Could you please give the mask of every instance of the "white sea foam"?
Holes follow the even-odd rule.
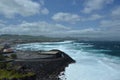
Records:
[[[103,50],[96,50],[94,49],[90,51],[91,50],[86,50],[85,48],[93,47],[94,45],[87,44],[81,43],[75,43],[72,41],[64,41],[66,42],[61,42],[39,43],[25,44],[19,45],[18,44],[17,49],[27,50],[25,49],[38,50],[45,50],[58,49],[63,51],[69,55],[74,59],[76,60],[76,63],[74,64],[70,64],[69,67],[66,68],[64,77],[60,77],[63,79],[61,80],[67,80],[65,79],[70,80],[120,80],[120,59],[116,57],[109,57],[108,55],[102,54],[94,54],[96,53],[100,53],[101,51],[105,51]],[[93,54],[92,52],[93,52],[95,53]]]

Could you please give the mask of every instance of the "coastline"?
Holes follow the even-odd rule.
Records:
[[[18,57],[15,59],[9,62],[13,64],[12,65],[13,67],[17,66],[15,67],[19,67],[21,68],[17,70],[20,71],[21,74],[21,70],[23,74],[27,69],[28,72],[32,72],[36,74],[35,75],[24,78],[19,78],[15,80],[59,80],[59,74],[65,70],[65,66],[66,67],[71,63],[75,63],[75,61],[65,53],[59,50],[49,50],[51,51],[47,51],[43,53],[52,52],[52,53],[48,54],[50,55],[53,54],[53,52],[58,52],[55,54],[54,55],[54,57],[49,57],[51,58],[45,57],[47,58],[41,58],[41,53],[40,55],[39,51],[17,51],[13,53],[7,53],[7,56],[10,56],[12,54],[16,54]],[[27,56],[24,55],[28,54],[27,55]],[[47,55],[45,54],[44,54],[45,56]],[[13,68],[11,69],[15,70]],[[19,55],[22,54],[21,56]],[[10,79],[13,80],[15,79]]]
[[[34,80],[59,80],[59,77],[58,77],[60,73],[60,72],[64,71],[65,67],[67,67],[70,63],[74,63],[76,61],[74,60],[65,53],[59,50],[56,51],[60,52],[61,55],[64,55],[64,58],[63,56],[58,58],[57,56],[57,58],[49,59],[45,58],[47,59],[43,59],[35,58],[38,60],[35,60],[31,59],[33,60],[28,59],[30,60],[26,59],[28,60],[24,59],[15,59],[12,63],[13,66],[17,66],[26,67],[24,68],[28,69],[33,72],[36,73],[36,79]],[[36,39],[33,39],[35,37],[31,37],[33,38],[31,39],[27,38],[23,37],[25,38],[20,38],[20,37],[16,39],[15,40],[13,35],[12,37],[14,38],[7,37],[7,39],[5,38],[1,38],[0,44],[3,44],[8,43],[8,44],[12,46],[10,47],[14,47],[19,44],[31,43],[44,42],[55,42],[64,41],[64,39],[59,39],[49,38],[45,39],[44,37],[44,39],[40,38]],[[24,57],[25,54],[29,53],[34,54],[39,52],[37,51],[32,51],[34,52],[28,51],[15,51],[15,54],[24,53],[22,54],[24,56],[21,57]],[[32,57],[34,56],[36,55],[32,55]],[[18,55],[17,55],[18,57],[20,56]],[[33,80],[32,77],[31,79]],[[29,59],[29,56],[28,57]]]
[[[51,59],[53,58],[49,59],[36,59],[38,60],[30,59],[31,60],[25,59],[22,60],[18,59],[20,60],[15,60],[13,63],[13,65],[23,66],[31,70],[31,71],[36,73],[36,80],[59,80],[59,77],[58,77],[60,73],[61,72],[65,70],[65,66],[66,67],[71,63],[72,63],[76,62],[65,53],[61,51],[60,52],[59,50],[60,54],[64,55],[64,57],[62,57]]]

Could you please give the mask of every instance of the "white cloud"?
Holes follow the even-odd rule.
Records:
[[[119,27],[120,29],[120,20],[103,20],[103,22],[102,20],[100,24],[102,24],[99,26],[104,27],[110,27],[108,28],[113,27],[115,29],[119,29],[115,27]]]
[[[104,17],[104,16],[97,14],[93,14],[88,17],[87,18],[83,17],[82,20],[83,21],[92,21],[100,19]]]
[[[0,20],[0,29],[6,27],[5,23],[6,25],[6,21],[2,20]]]
[[[84,13],[92,13],[90,12],[98,10],[102,8],[103,8],[103,7],[105,4],[109,4],[113,2],[113,0],[86,0],[85,5],[83,6],[85,6],[83,10]]]
[[[97,14],[93,14],[89,19],[91,20],[95,20],[103,18],[103,16]]]
[[[75,30],[71,30],[67,32],[72,35],[75,35],[80,34],[78,35],[83,34],[90,34],[90,32],[94,32],[95,30],[92,28],[87,28],[87,29]]]
[[[120,39],[120,35],[119,37],[120,31],[120,20],[105,20],[101,21],[100,25],[101,33],[105,35],[103,36],[110,37],[112,38],[110,39]]]
[[[66,13],[61,12],[54,14],[52,17],[52,19],[55,21],[65,22],[74,23],[81,21],[92,21],[100,19],[104,17],[104,16],[98,14],[94,14],[90,15],[87,17],[83,17],[81,16],[80,18],[80,16],[76,14]]]
[[[0,34],[18,34],[25,35],[23,34],[28,35],[43,35],[48,36],[63,37],[67,36],[74,37],[83,37],[96,38],[100,38],[102,37],[106,39],[109,37],[109,38],[113,38],[117,39],[119,37],[120,39],[120,36],[117,34],[120,34],[120,23],[119,23],[120,21],[110,21],[112,20],[107,21],[103,20],[105,21],[102,21],[100,25],[101,27],[92,28],[92,27],[81,29],[75,29],[69,26],[66,26],[61,24],[57,24],[49,23],[44,21],[32,22],[25,22],[25,21],[19,24],[9,25],[6,24],[6,25],[3,23],[0,24]]]
[[[68,36],[73,37],[94,37],[100,32],[97,30],[92,28],[80,29],[73,29],[68,26],[65,26],[61,24],[53,24],[42,21],[43,22],[38,21],[40,22],[22,22],[21,24],[13,25],[8,25],[10,26],[4,25],[5,26],[1,27],[0,32],[0,34],[13,34],[28,35],[42,35],[47,36],[62,37]]]
[[[56,21],[60,21],[67,22],[74,23],[78,21],[80,21],[80,16],[76,14],[67,13],[61,12],[57,13],[56,14],[52,16],[52,19]]]
[[[0,20],[1,25],[2,24],[6,23],[6,21]]]
[[[117,8],[112,9],[112,12],[107,16],[111,19],[107,20],[109,19],[105,20],[102,20],[100,23],[100,25],[101,33],[105,35],[103,36],[110,36],[112,40],[112,38],[115,39],[113,38],[118,39],[120,39],[120,36],[117,34],[120,34],[120,6],[115,7]]]
[[[0,14],[4,15],[5,17],[9,18],[13,17],[17,14],[24,16],[29,16],[34,15],[39,13],[44,14],[48,13],[49,11],[48,12],[47,8],[44,8],[42,3],[38,3],[31,0],[0,0]]]
[[[75,37],[90,36],[88,37],[95,36],[98,32],[98,31],[92,28],[80,29],[73,29],[69,27],[71,26],[65,26],[61,24],[52,24],[44,21],[32,22],[25,22],[25,21],[21,23],[16,25],[11,25],[7,26],[9,25],[3,25],[5,26],[1,27],[0,32],[0,34],[18,34],[25,35],[23,34],[28,35],[41,35],[50,36],[54,36],[59,37],[57,36],[61,37],[59,36],[63,37],[68,36]]]
[[[43,8],[41,11],[42,14],[48,14],[49,12],[47,8]]]
[[[116,18],[120,18],[120,6],[118,7],[113,10],[112,11],[112,15],[111,13],[112,17]]]
[[[62,34],[63,31],[66,31],[70,29],[70,28],[60,24],[53,24],[42,21],[43,22],[38,21],[40,22],[23,22],[20,24],[14,25],[10,25],[6,27],[1,28],[0,30],[1,34],[19,34],[34,35],[43,35],[52,36],[55,35],[53,36],[60,34]]]

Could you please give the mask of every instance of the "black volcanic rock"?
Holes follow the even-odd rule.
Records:
[[[13,65],[23,66],[35,73],[36,73],[36,80],[59,80],[58,76],[60,73],[60,72],[64,71],[66,66],[68,66],[68,64],[73,63],[76,61],[74,60],[65,53],[59,50],[50,50],[53,51],[58,51],[59,56],[55,58],[46,59],[48,58],[43,59],[39,58],[35,59],[36,58],[32,59],[16,59],[13,63]],[[27,53],[25,52],[24,52],[25,54]]]

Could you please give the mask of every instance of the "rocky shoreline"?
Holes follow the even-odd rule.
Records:
[[[60,80],[59,77],[58,77],[61,72],[65,70],[65,66],[66,68],[70,63],[74,63],[75,61],[65,53],[59,50],[51,50],[49,51],[44,52],[34,51],[15,51],[17,52],[5,54],[5,56],[9,56],[15,54],[16,54],[17,57],[11,61],[9,62],[11,62],[13,67],[17,66],[18,68],[18,70],[14,69],[18,72],[21,73],[25,74],[23,73],[30,72],[34,73],[36,74],[28,77],[11,79],[10,80]],[[3,78],[2,80],[4,80]],[[8,80],[10,79],[6,79]]]
[[[14,66],[20,67],[20,69],[18,69],[18,73],[20,70],[22,73],[27,72],[32,72],[36,74],[28,77],[21,78],[15,79],[17,78],[10,79],[11,80],[60,80],[59,77],[58,77],[61,72],[65,70],[65,66],[66,68],[70,63],[74,63],[76,61],[74,60],[65,53],[59,50],[53,50],[52,50],[50,54],[53,54],[54,51],[57,52],[58,52],[55,56],[47,54],[45,54],[45,56],[39,51],[16,51],[13,53],[4,54],[4,56],[10,56],[10,58],[12,54],[15,59],[9,62],[12,63],[12,68],[13,70]],[[21,38],[19,39],[14,40],[14,39],[9,41],[4,41],[4,38],[2,42],[0,42],[2,45],[2,43],[6,43],[9,42],[10,45],[15,47],[18,44],[25,43],[36,42],[43,42],[41,41],[40,40],[36,41],[37,40],[28,41],[28,39],[26,40],[21,40]],[[60,39],[51,39],[53,40],[45,39],[49,41],[48,42],[60,41]],[[1,79],[4,80],[9,80],[9,79]],[[44,42],[45,40],[42,41]],[[16,57],[17,55],[17,59]]]
[[[21,60],[17,59],[13,62],[13,66],[14,65],[22,66],[30,70],[35,73],[36,73],[36,80],[59,80],[58,74],[59,76],[60,72],[64,71],[65,67],[69,65],[68,64],[76,62],[66,54],[63,52],[58,50],[61,55],[64,55],[62,57],[51,59],[53,58],[49,59],[37,59],[33,60],[35,59],[31,60],[32,59],[28,60],[30,59],[24,60],[26,59]]]

